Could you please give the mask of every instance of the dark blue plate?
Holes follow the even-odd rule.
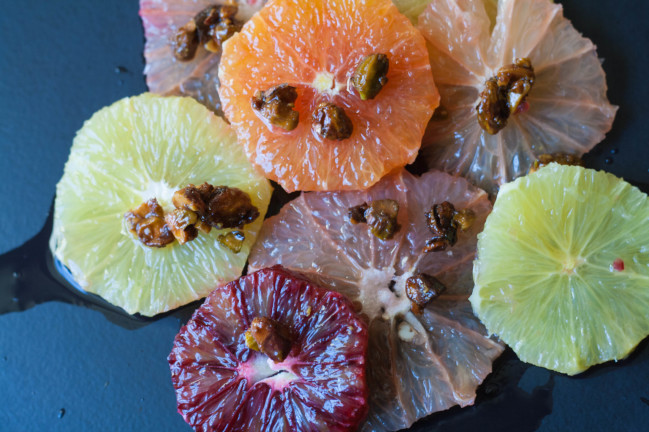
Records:
[[[143,33],[136,0],[106,0],[99,2],[25,0],[3,1],[0,16],[0,149],[0,254],[15,250],[0,259],[0,312],[0,341],[0,431],[189,431],[177,412],[166,359],[177,332],[193,306],[155,319],[124,318],[119,310],[102,303],[100,299],[63,286],[47,251],[48,214],[75,132],[97,110],[121,98],[147,91],[142,72]],[[617,364],[601,365],[573,378],[521,363],[509,350],[494,364],[494,372],[480,389],[475,406],[438,413],[414,425],[411,431],[640,431],[649,430],[649,349],[645,340],[630,358]],[[612,172],[647,190],[649,182],[649,31],[645,21],[649,16],[649,3],[641,1],[563,0],[566,16],[597,45],[608,79],[610,101],[620,107],[612,132],[587,158],[588,166]]]

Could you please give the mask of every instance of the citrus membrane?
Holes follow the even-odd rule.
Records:
[[[456,405],[465,406],[473,403],[478,385],[491,372],[492,362],[502,351],[502,345],[486,336],[486,331],[473,314],[468,299],[473,285],[471,273],[478,233],[492,207],[486,194],[463,179],[435,171],[416,177],[402,170],[387,176],[366,191],[326,192],[304,193],[284,206],[278,214],[266,220],[250,256],[249,268],[258,269],[277,263],[301,273],[325,287],[344,294],[356,304],[369,323],[369,342],[367,368],[370,408],[368,419],[361,429],[365,431],[383,431],[407,428],[418,419]],[[457,243],[444,251],[423,253],[426,241],[431,235],[425,215],[432,205],[450,200],[458,209],[471,209],[476,220],[468,231],[458,233]],[[379,240],[365,223],[352,224],[348,217],[349,207],[389,198],[399,204],[397,222],[400,228],[389,240]],[[421,314],[415,312],[406,292],[407,279],[419,272],[436,277],[447,289],[423,309]]]
[[[392,0],[399,10],[402,13],[415,25],[417,25],[419,16],[421,15],[432,0]],[[497,8],[498,0],[483,0],[485,9],[488,15],[492,21],[495,21],[495,17],[497,12]]]
[[[490,15],[493,2],[461,0],[432,0],[420,16],[418,27],[427,40],[433,73],[441,96],[440,107],[429,124],[422,147],[430,166],[464,176],[490,193],[495,193],[500,185],[526,173],[538,156],[547,153],[566,153],[580,156],[594,147],[611,127],[617,108],[609,103],[606,96],[606,79],[594,44],[579,33],[563,15],[562,5],[546,0],[498,0],[495,21]],[[508,119],[503,129],[491,135],[480,126],[476,109],[487,81],[508,65],[525,58],[530,60],[535,77],[529,93]]]
[[[571,375],[578,373],[595,364],[624,358],[649,332],[649,198],[636,188],[610,174],[574,166],[553,164],[503,186],[478,241],[478,256],[474,264],[475,288],[470,299],[474,310],[490,332],[497,335],[513,349],[523,361]]]
[[[179,61],[173,56],[171,41],[176,32],[204,8],[214,5],[229,4],[227,0],[140,0],[140,16],[142,20],[146,39],[144,53],[146,64],[144,71],[148,88],[151,92],[167,95],[179,95],[193,97],[217,113],[221,113],[221,104],[217,93],[218,79],[217,75],[221,52],[214,53],[199,47],[194,58],[186,62]],[[265,0],[240,0],[236,2],[238,9],[237,20],[245,22],[265,4]]]
[[[197,431],[311,431],[338,432],[355,431],[367,412],[367,392],[365,378],[365,357],[367,346],[367,326],[354,312],[351,303],[340,294],[326,291],[277,265],[248,275],[214,290],[176,337],[168,359],[176,392],[179,413]],[[276,362],[262,352],[250,349],[245,336],[253,321],[262,318],[276,321],[292,335],[291,348],[285,359]]]
[[[250,160],[271,179],[278,182],[285,190],[343,190],[364,189],[375,183],[385,174],[414,161],[420,147],[425,127],[438,103],[438,95],[434,84],[424,40],[421,35],[389,0],[337,1],[277,0],[267,4],[235,35],[225,43],[219,74],[221,84],[219,91],[226,116],[233,126]],[[291,131],[269,123],[253,106],[252,99],[260,92],[266,92],[282,85],[294,87],[297,93],[293,111],[299,113],[299,120]],[[365,58],[375,54],[385,54],[389,62],[387,82],[373,99],[363,100],[351,83],[355,72]],[[313,117],[322,102],[333,104],[344,111],[354,129],[342,140],[323,138],[316,131],[321,124]]]
[[[69,268],[75,281],[85,290],[99,295],[130,313],[138,313],[149,316],[172,309],[205,296],[218,284],[240,277],[250,248],[253,244],[269,202],[271,191],[268,181],[256,173],[237,144],[235,135],[227,124],[191,98],[162,97],[151,94],[123,99],[95,113],[77,133],[56,194],[53,229],[50,246],[54,256]],[[205,182],[237,188],[247,193],[261,214],[257,219],[243,228],[245,240],[240,252],[236,254],[217,241],[219,235],[231,231],[214,229],[208,234],[200,233],[196,239],[182,245],[174,243],[163,248],[147,247],[129,231],[124,220],[124,213],[155,197],[167,213],[174,208],[170,200],[174,192],[190,184],[200,185]]]

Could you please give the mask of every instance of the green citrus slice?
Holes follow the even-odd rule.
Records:
[[[271,194],[269,182],[254,171],[228,125],[191,98],[166,97],[144,94],[136,97],[125,98],[95,113],[76,135],[63,176],[57,186],[53,231],[49,244],[54,256],[69,268],[76,282],[85,290],[99,295],[130,313],[138,313],[149,316],[169,310],[205,296],[217,285],[239,277],[263,220]],[[238,188],[249,194],[260,215],[255,221],[244,227],[245,240],[240,253],[234,253],[218,241],[218,236],[231,230],[212,229],[209,234],[200,233],[196,239],[182,245],[175,242],[163,248],[147,247],[128,231],[124,219],[124,213],[155,197],[166,211],[174,210],[170,200],[174,192],[190,184],[200,185],[204,182]]]
[[[649,334],[649,198],[639,190],[613,175],[580,167],[552,164],[534,173],[503,186],[478,241],[478,257],[474,264],[475,287],[470,299],[474,310],[490,332],[497,335],[514,349],[521,360],[550,369],[572,375],[580,372],[595,364],[625,358],[641,340]]]

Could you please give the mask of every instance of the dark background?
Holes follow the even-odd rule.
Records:
[[[123,97],[146,91],[142,70],[143,33],[136,0],[72,1],[0,1],[0,254],[18,247],[35,235],[45,223],[75,133],[93,112]],[[182,321],[172,315],[132,331],[114,324],[96,311],[59,302],[47,302],[24,311],[0,315],[0,431],[98,431],[117,430],[162,431],[189,430],[177,412],[166,357]],[[649,431],[649,349],[646,340],[630,358],[618,364],[604,365],[572,378],[520,363],[510,351],[495,364],[495,372],[482,387],[475,407],[440,413],[412,428],[417,431],[459,431],[478,428],[482,431],[580,431]],[[587,158],[589,166],[609,171],[647,189],[649,182],[649,114],[648,3],[643,1],[564,0],[565,14],[582,33],[594,40],[608,76],[609,99],[620,108],[611,133]],[[8,287],[7,279],[0,275],[0,291]]]

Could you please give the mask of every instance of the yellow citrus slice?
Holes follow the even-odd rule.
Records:
[[[534,173],[503,186],[478,241],[478,257],[474,264],[475,287],[470,299],[474,310],[490,332],[496,334],[514,350],[523,361],[571,375],[578,373],[595,364],[624,358],[649,332],[649,198],[639,190],[613,175],[580,167],[552,164]]]
[[[193,99],[144,94],[136,97],[125,98],[97,112],[86,122],[75,138],[63,176],[57,186],[53,231],[50,242],[53,255],[69,268],[76,282],[85,290],[99,295],[130,313],[139,313],[149,316],[169,310],[205,296],[218,284],[233,280],[240,276],[249,251],[260,228],[271,194],[269,182],[253,170],[229,126]],[[190,184],[205,183],[239,188],[248,194],[261,215],[255,221],[244,227],[245,240],[240,253],[234,253],[218,241],[218,236],[231,230],[212,229],[209,234],[200,233],[196,239],[182,245],[176,242],[161,248],[149,248],[127,229],[123,214],[152,198],[156,198],[166,211],[173,210],[171,199],[173,192]]]
[[[498,0],[495,21],[490,15],[493,3],[486,0],[432,0],[420,16],[418,26],[428,43],[432,69],[440,94],[440,107],[429,124],[422,147],[430,166],[464,176],[492,194],[502,184],[524,174],[540,154],[562,152],[580,156],[595,146],[611,128],[617,108],[609,103],[606,96],[606,80],[594,43],[582,36],[563,15],[562,6],[549,0]],[[528,59],[534,74],[533,82],[525,98],[514,103],[509,98],[506,125],[495,134],[487,132],[478,122],[477,106],[481,102],[489,80],[516,63],[518,59]],[[507,89],[508,97],[515,96],[517,92]],[[505,82],[498,86],[504,90]]]

